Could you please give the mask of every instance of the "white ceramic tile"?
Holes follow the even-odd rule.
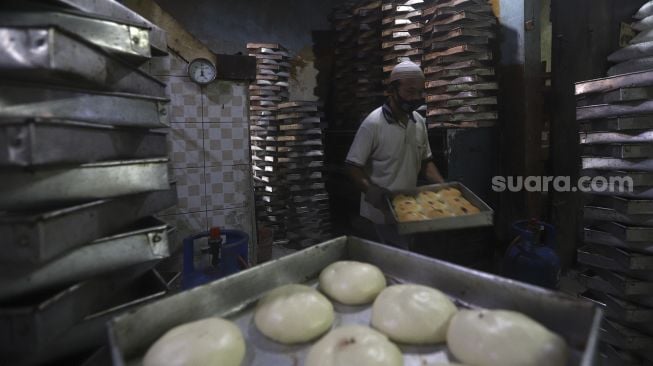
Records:
[[[251,168],[247,165],[206,167],[206,190],[208,201],[207,210],[214,210],[238,207],[243,207],[251,204]]]
[[[187,77],[173,76],[164,76],[159,79],[166,84],[166,92],[170,99],[170,122],[197,123],[202,122],[202,99],[200,87]]]
[[[248,112],[246,88],[244,84],[227,81],[217,81],[202,88],[203,92],[202,97],[204,122],[233,123],[247,123],[248,117]]]
[[[249,134],[247,125],[238,123],[204,123],[204,145],[206,166],[236,165],[249,164],[251,152],[250,154]]]
[[[170,210],[164,212],[164,214],[177,213],[188,213],[206,211],[207,204],[204,169],[202,168],[189,168],[185,169],[173,169],[173,178],[177,183],[177,187],[178,203],[176,207]]]
[[[183,239],[192,235],[208,230],[208,221],[206,212],[195,212],[197,213],[192,213],[172,215],[167,215],[159,216],[160,219],[170,225],[174,226],[176,230],[169,239],[171,243],[171,249],[175,252],[181,249]]]
[[[204,130],[201,123],[171,123],[170,131],[168,134],[168,150],[171,163],[174,168],[204,168]]]

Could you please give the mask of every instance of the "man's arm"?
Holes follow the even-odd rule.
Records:
[[[371,184],[370,180],[368,176],[365,172],[362,167],[349,163],[348,166],[348,171],[351,178],[358,189],[363,193],[367,192]]]
[[[429,159],[422,163],[422,173],[430,184],[440,184],[445,182],[442,176],[433,161]]]

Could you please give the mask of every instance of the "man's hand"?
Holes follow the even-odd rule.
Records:
[[[383,211],[387,211],[387,207],[386,198],[390,195],[390,191],[374,184],[371,184],[368,188],[365,194],[365,200],[376,208]]]
[[[423,162],[422,167],[422,171],[427,181],[431,184],[441,184],[446,182],[441,175],[439,171],[432,160],[428,160]]]

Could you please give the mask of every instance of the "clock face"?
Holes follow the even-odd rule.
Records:
[[[188,68],[189,75],[191,79],[195,82],[199,84],[207,84],[215,80],[216,76],[216,68],[209,60],[201,58],[197,58],[191,62]]]

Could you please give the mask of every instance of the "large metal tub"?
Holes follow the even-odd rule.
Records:
[[[447,263],[353,237],[340,237],[299,252],[153,303],[113,319],[108,325],[114,365],[139,365],[145,351],[165,332],[178,325],[210,316],[223,316],[235,321],[241,329],[247,341],[247,353],[244,365],[301,365],[311,344],[288,347],[267,340],[256,330],[252,319],[254,302],[265,292],[281,285],[293,283],[306,283],[314,285],[321,270],[335,261],[348,259],[371,263],[382,269],[390,283],[405,282],[423,284],[437,288],[449,295],[460,307],[481,307],[493,309],[510,309],[524,313],[564,337],[572,349],[569,365],[594,365],[598,332],[603,312],[592,303],[547,290]],[[442,345],[425,347],[401,346],[407,366],[447,360],[446,346]],[[368,324],[371,310],[369,306],[359,307],[347,307],[336,304],[336,324],[357,323]]]

